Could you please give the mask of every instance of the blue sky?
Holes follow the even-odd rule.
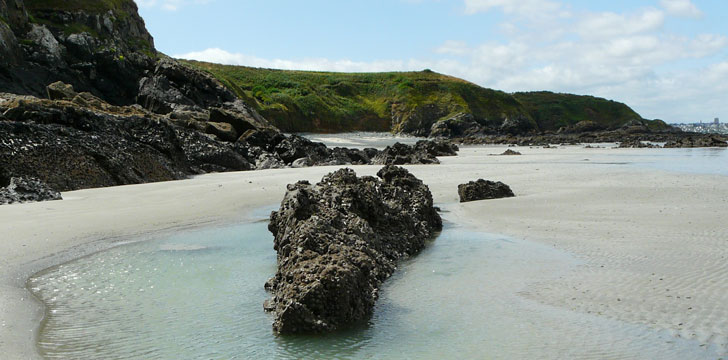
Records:
[[[626,102],[646,118],[660,118],[670,122],[708,121],[717,116],[728,122],[728,20],[728,0],[642,0],[582,1],[570,0],[436,0],[302,1],[274,0],[264,1],[218,0],[136,0],[159,51],[174,56],[223,63],[273,68],[342,71],[395,71],[431,69],[463,78],[483,86],[508,91],[545,90],[595,95]]]

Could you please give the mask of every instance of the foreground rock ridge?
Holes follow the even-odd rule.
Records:
[[[303,181],[289,185],[279,210],[271,214],[269,229],[275,236],[274,247],[277,252],[277,273],[264,285],[274,296],[264,304],[265,309],[276,314],[272,329],[279,334],[332,331],[367,320],[371,316],[381,283],[394,272],[398,261],[418,253],[442,227],[442,221],[434,206],[430,189],[404,168],[386,165],[377,174],[380,179],[368,176],[358,177],[352,169],[342,169],[327,175],[316,185]]]

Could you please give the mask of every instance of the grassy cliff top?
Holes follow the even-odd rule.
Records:
[[[133,0],[25,0],[25,4],[27,9],[32,12],[41,10],[56,11],[84,11],[94,13],[103,13],[111,10],[116,12],[120,11],[124,11],[130,7],[136,9],[136,5]]]
[[[554,130],[561,127],[573,125],[582,121],[593,121],[607,128],[616,128],[632,120],[642,120],[641,116],[625,104],[601,98],[590,96],[548,92],[521,92],[513,94],[527,109],[542,130]]]
[[[664,123],[647,121],[625,104],[597,97],[547,92],[524,92],[512,94],[485,88],[461,79],[426,70],[417,72],[357,73],[343,73],[277,70],[215,64],[195,61],[183,61],[188,65],[208,71],[239,96],[255,107],[268,119],[284,131],[327,132],[362,130],[403,132],[427,135],[433,123],[460,113],[471,113],[479,123],[495,133],[506,118],[520,117],[529,124],[524,128],[536,131],[553,131],[582,122],[592,122],[604,129],[614,129],[635,120],[642,121],[653,129],[662,129]]]
[[[522,105],[509,94],[499,91],[483,88],[464,80],[426,70],[417,72],[357,73],[343,73],[276,70],[223,65],[192,61],[184,61],[189,65],[208,71],[242,98],[252,104],[268,119],[285,131],[317,131],[332,132],[358,130],[412,132],[426,128],[438,120],[462,112],[471,113],[483,121],[523,113]]]

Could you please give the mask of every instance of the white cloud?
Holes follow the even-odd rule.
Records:
[[[697,18],[703,15],[702,11],[694,4],[689,0],[661,0],[660,3],[665,10],[669,13],[674,15],[688,17]]]
[[[544,16],[546,14],[554,14],[567,15],[568,13],[560,3],[548,0],[465,0],[465,11],[469,14],[475,14],[481,12],[486,12],[495,9],[499,9],[507,14],[516,15],[531,18],[536,18]]]
[[[580,36],[587,38],[608,38],[616,36],[620,36],[638,34],[656,30],[663,26],[665,19],[665,15],[662,11],[655,9],[648,9],[636,14],[620,14],[609,12],[586,14],[578,23],[577,28]]]
[[[323,58],[319,58],[296,60],[272,59],[266,59],[239,53],[233,53],[217,48],[211,48],[201,51],[175,55],[173,57],[185,59],[202,61],[234,65],[242,65],[254,67],[282,69],[287,70],[333,71],[340,72],[377,72],[403,70],[408,66],[407,62],[398,60],[387,61],[359,62],[348,60],[331,60]]]
[[[469,44],[459,39],[452,39],[432,48],[434,59],[399,59],[364,62],[346,59],[311,58],[307,59],[268,59],[216,49],[177,55],[176,57],[221,63],[269,68],[353,72],[422,70],[428,68],[438,72],[460,77],[486,87],[510,91],[546,90],[596,95],[625,102],[647,118],[661,118],[671,122],[693,121],[720,116],[728,117],[728,102],[723,94],[728,93],[728,36],[724,34],[688,35],[673,31],[665,25],[671,16],[696,15],[689,1],[665,0],[659,2],[662,8],[650,7],[631,12],[613,12],[575,11],[558,2],[549,0],[464,0],[468,14],[494,10],[503,11],[502,41]]]

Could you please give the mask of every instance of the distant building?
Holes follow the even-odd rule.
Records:
[[[720,123],[719,118],[715,118],[714,120],[714,124],[717,125],[721,124]]]

